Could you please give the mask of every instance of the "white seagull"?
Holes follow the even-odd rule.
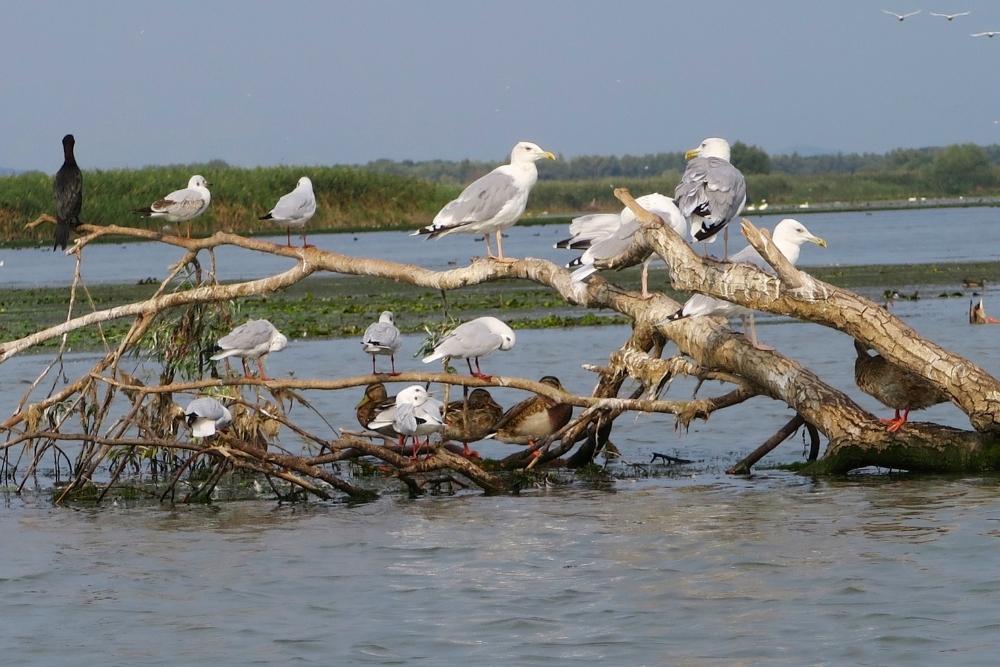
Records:
[[[969,36],[976,37],[986,37],[991,38],[999,34],[1000,34],[1000,31],[986,31],[972,34]]]
[[[757,339],[753,311],[743,306],[702,294],[695,294],[689,298],[682,308],[667,319],[675,320],[687,317],[706,316],[723,316],[728,317],[739,316],[743,318],[745,328],[749,317],[749,338],[754,347],[764,350],[774,349],[759,344]],[[793,219],[784,219],[777,224],[772,235],[772,242],[793,266],[798,262],[802,243],[810,242],[826,248],[827,241],[813,235],[799,222]],[[765,262],[753,246],[749,245],[731,257],[731,262],[751,264],[768,273],[773,274],[773,268]]]
[[[971,11],[958,12],[960,13],[949,14],[930,12],[931,17],[932,16],[945,18],[949,22],[954,20],[955,18],[963,16],[970,15]]]
[[[187,188],[175,191],[156,201],[150,207],[135,210],[135,212],[147,217],[156,218],[162,218],[171,223],[182,222],[188,222],[204,213],[209,206],[211,199],[207,181],[201,175],[192,175],[189,180]],[[186,234],[190,237],[191,230],[190,223]]]
[[[225,428],[232,423],[232,416],[228,409],[215,398],[203,397],[192,400],[184,410],[185,419],[194,437],[208,437],[214,435],[217,431]]]
[[[482,373],[479,364],[479,358],[484,357],[498,350],[507,351],[514,346],[516,339],[514,331],[506,324],[495,317],[485,316],[461,324],[443,338],[434,349],[432,353],[421,360],[426,364],[442,358],[465,358],[473,376],[488,380],[491,376]],[[473,371],[471,361],[474,357],[477,370]]]
[[[502,231],[514,225],[524,212],[529,194],[537,180],[536,161],[543,158],[555,160],[555,155],[530,142],[518,142],[511,151],[510,164],[500,166],[471,184],[454,200],[445,205],[430,224],[411,235],[427,234],[432,239],[458,232],[484,235],[487,248],[487,257],[503,260]],[[489,239],[489,233],[496,233],[497,255],[492,254]]]
[[[304,228],[307,222],[314,216],[317,207],[311,180],[304,176],[299,179],[295,188],[289,193],[282,196],[272,210],[267,214],[259,218],[259,220],[269,220],[286,227],[287,245],[291,247],[290,236],[291,227],[302,228],[301,237],[304,247],[314,247],[307,243]]]
[[[641,227],[633,212],[626,207],[618,214],[595,214],[574,218],[570,225],[571,237],[555,244],[555,248],[587,249],[582,255],[567,264],[567,268],[576,268],[571,277],[574,282],[582,282],[598,270],[594,263],[612,258],[626,250],[635,234]],[[687,231],[687,223],[673,200],[659,193],[653,193],[638,197],[636,201],[644,208],[658,216],[677,233],[683,237]],[[653,257],[651,253],[643,262],[641,279],[642,297],[648,298],[648,267]]]
[[[372,373],[376,374],[375,355],[390,356],[392,376],[397,374],[394,367],[394,356],[401,346],[401,339],[400,332],[394,323],[394,317],[392,311],[382,311],[378,321],[369,325],[364,333],[361,343],[365,352],[372,356]]]
[[[429,445],[429,435],[444,430],[445,426],[443,419],[444,403],[430,395],[422,385],[412,385],[400,391],[395,398],[395,404],[379,412],[367,426],[374,431],[387,430],[390,426],[400,437],[400,446],[404,445],[406,436],[412,437],[415,445],[413,456],[417,455],[419,448],[418,436],[426,436],[425,444]]]
[[[692,239],[709,243],[728,223],[739,215],[746,203],[746,185],[744,175],[730,163],[731,149],[729,143],[724,139],[712,137],[703,140],[699,146],[686,152],[687,166],[679,184],[675,188],[675,201],[684,217],[689,221]]]
[[[246,377],[250,377],[246,367],[246,359],[256,359],[260,379],[267,380],[261,358],[268,353],[280,351],[287,346],[287,337],[280,333],[269,321],[262,319],[250,321],[233,329],[229,334],[219,339],[217,344],[220,351],[212,356],[211,360],[219,360],[232,356],[238,356],[242,360]]]
[[[904,14],[898,14],[894,12],[887,10],[883,9],[882,12],[886,14],[890,15],[894,17],[901,22],[908,18],[921,13],[922,10],[918,10]]]

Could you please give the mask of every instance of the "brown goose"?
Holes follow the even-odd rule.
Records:
[[[503,414],[503,408],[494,401],[490,393],[485,389],[477,388],[470,393],[466,401],[455,401],[448,404],[444,419],[446,426],[442,436],[446,439],[462,441],[464,448],[462,455],[476,457],[479,455],[468,447],[469,442],[481,440],[494,431]]]
[[[508,409],[496,427],[496,432],[490,436],[502,441],[515,440],[526,437],[534,440],[547,437],[561,428],[571,419],[573,409],[571,405],[558,403],[550,398],[538,395],[519,402]],[[557,377],[551,376],[541,377],[540,382],[561,390],[564,389]]]
[[[907,421],[910,410],[919,410],[950,400],[947,394],[939,390],[923,378],[886,360],[881,355],[869,356],[868,346],[856,340],[854,344],[858,355],[855,362],[855,380],[858,387],[887,406],[895,410],[895,418],[880,420],[886,423],[888,432],[898,431]]]

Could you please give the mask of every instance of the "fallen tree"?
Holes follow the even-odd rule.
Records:
[[[586,466],[603,450],[616,418],[629,411],[672,413],[679,428],[758,395],[782,402],[797,413],[756,455],[731,470],[746,474],[757,459],[802,425],[828,439],[826,450],[805,467],[811,473],[842,473],[864,466],[939,472],[992,470],[1000,467],[1000,382],[975,364],[925,339],[882,306],[797,270],[774,248],[768,233],[743,220],[742,232],[775,272],[773,276],[754,267],[701,258],[677,235],[620,189],[614,194],[634,211],[644,227],[627,250],[601,267],[620,268],[640,263],[651,251],[665,259],[673,288],[718,297],[755,309],[785,315],[836,329],[877,350],[885,359],[920,376],[945,393],[969,418],[969,430],[912,422],[895,432],[817,375],[780,352],[759,350],[717,318],[668,319],[681,305],[659,292],[646,299],[597,276],[584,285],[572,283],[569,272],[546,260],[529,258],[512,261],[474,260],[467,266],[444,271],[309,248],[287,247],[223,232],[195,240],[129,227],[84,225],[71,251],[78,261],[66,321],[0,345],[0,364],[44,342],[61,338],[62,346],[0,427],[5,434],[0,475],[21,487],[34,476],[43,458],[52,455],[57,476],[65,469],[68,479],[56,499],[69,499],[89,488],[101,488],[100,497],[131,472],[153,474],[167,485],[162,495],[174,497],[178,483],[198,477],[181,499],[204,499],[227,472],[241,469],[316,496],[366,498],[377,492],[333,468],[342,461],[377,460],[382,473],[400,479],[414,495],[442,479],[494,493],[515,490],[526,478],[510,471]],[[532,380],[500,376],[487,380],[450,373],[409,373],[333,379],[265,379],[206,376],[199,352],[233,321],[229,305],[238,298],[281,291],[318,271],[370,276],[446,291],[503,279],[527,280],[548,287],[571,305],[616,311],[632,320],[632,333],[596,372],[599,381],[591,396],[577,396]],[[415,460],[381,437],[344,432],[311,433],[288,417],[292,404],[311,409],[306,392],[333,391],[379,382],[432,382],[465,387],[504,386],[529,391],[584,409],[556,433],[490,466],[467,460],[442,444],[428,458]],[[96,239],[114,234],[181,247],[187,252],[149,300],[78,314],[76,298],[86,246]],[[69,332],[124,318],[133,320],[130,329],[84,374],[36,399],[32,394],[60,362]],[[220,285],[202,265],[205,256],[214,267],[214,249],[225,244],[293,259],[292,268],[268,278]],[[215,439],[194,443],[179,425],[175,396],[209,392],[225,397],[234,406],[234,428]],[[659,398],[673,378],[683,376],[725,382],[732,387],[718,396],[675,401]],[[157,357],[161,369],[157,384],[144,384],[119,369],[123,356],[143,350]],[[276,451],[275,433],[287,428],[307,444],[306,451]],[[626,380],[632,378],[640,387],[628,398],[619,397]],[[676,344],[676,356],[662,358],[668,342]]]

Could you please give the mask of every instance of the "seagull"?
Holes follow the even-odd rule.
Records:
[[[187,424],[192,428],[192,436],[197,437],[208,437],[214,435],[217,431],[225,428],[232,423],[232,416],[228,409],[215,398],[207,397],[201,397],[193,400],[189,403],[184,412]]]
[[[910,17],[919,14],[923,10],[918,10],[905,14],[899,14],[883,9],[882,12],[889,15],[894,16],[897,20],[901,22]]]
[[[290,228],[295,227],[303,229],[301,236],[304,247],[314,247],[307,243],[304,228],[306,224],[314,215],[316,211],[316,201],[311,180],[304,176],[299,179],[295,188],[290,192],[282,196],[271,211],[258,219],[271,221],[286,226],[287,246],[291,247],[290,236]]]
[[[991,38],[999,34],[1000,34],[1000,31],[986,31],[972,34],[969,36],[976,37],[986,37]]]
[[[566,265],[567,268],[576,268],[571,277],[578,284],[597,271],[596,262],[614,257],[627,249],[634,235],[641,227],[633,212],[626,207],[618,214],[595,214],[574,218],[570,225],[571,237],[555,244],[556,248],[587,249],[583,254]],[[658,216],[677,233],[683,237],[687,231],[687,222],[672,199],[658,193],[640,196],[636,201],[639,205]],[[648,267],[654,255],[650,254],[643,262],[641,278],[641,298],[648,298]]]
[[[56,223],[53,250],[60,246],[64,251],[69,239],[70,229],[79,226],[81,222],[79,217],[82,206],[83,187],[82,174],[76,162],[74,152],[75,140],[73,134],[67,134],[62,139],[64,162],[55,177],[53,191],[56,210]]]
[[[441,401],[429,395],[426,389],[420,385],[412,385],[400,391],[396,397],[394,405],[378,413],[368,425],[369,429],[376,431],[390,427],[400,436],[400,447],[404,444],[407,436],[412,437],[415,445],[413,456],[416,457],[420,447],[418,436],[426,436],[425,445],[429,445],[429,434],[444,430],[445,426],[442,416],[444,405]]]
[[[206,211],[210,203],[211,197],[206,180],[201,175],[192,175],[189,180],[187,188],[175,191],[156,201],[150,207],[134,210],[145,217],[162,218],[172,223],[179,222],[188,222]],[[190,237],[191,231],[190,223],[186,234]]]
[[[245,362],[247,358],[256,359],[261,381],[267,379],[261,358],[268,353],[280,351],[287,346],[287,337],[282,334],[267,320],[251,320],[235,328],[228,334],[218,340],[218,346],[219,352],[211,356],[211,360],[216,361],[232,356],[240,356],[243,362],[245,377],[249,377]]]
[[[485,316],[461,324],[443,338],[435,347],[432,353],[422,359],[423,363],[430,363],[438,359],[466,358],[470,374],[481,379],[488,380],[492,377],[482,373],[479,364],[479,358],[486,356],[497,350],[510,350],[515,344],[515,333],[508,325],[495,317]],[[473,373],[471,361],[475,357],[476,369]]]
[[[394,355],[401,346],[400,332],[394,323],[394,317],[392,311],[382,311],[378,321],[369,325],[365,331],[361,342],[364,347],[364,351],[372,356],[372,373],[376,374],[375,355],[390,356],[391,364],[391,374],[396,375],[394,364]]]
[[[530,142],[519,142],[512,149],[509,164],[500,166],[472,183],[454,200],[445,205],[435,217],[431,224],[410,235],[428,234],[429,240],[457,232],[483,234],[487,249],[487,257],[504,260],[502,244],[502,231],[514,225],[524,212],[529,194],[537,180],[536,161],[543,158],[555,160],[555,155]],[[497,255],[492,254],[489,239],[489,233],[496,233]]]
[[[933,16],[945,18],[949,22],[954,20],[955,18],[963,16],[970,15],[972,11],[967,11],[951,14],[946,14],[940,13],[930,12],[930,15]]]
[[[695,294],[687,300],[683,307],[667,318],[671,321],[687,317],[702,316],[741,316],[745,323],[749,320],[749,337],[752,345],[757,349],[766,350],[774,349],[760,344],[757,339],[753,312],[747,308],[721,299],[701,294]],[[807,242],[815,243],[821,247],[827,247],[826,241],[812,234],[799,222],[793,219],[784,219],[776,225],[772,237],[773,244],[793,266],[797,263],[801,249],[801,245]],[[749,245],[731,258],[733,263],[749,263],[769,273],[773,273],[773,269],[766,263],[753,246]]]
[[[687,165],[680,182],[675,189],[675,201],[682,214],[689,221],[692,238],[698,241],[710,242],[733,219],[739,215],[746,203],[746,185],[744,175],[729,162],[731,153],[730,144],[724,139],[712,137],[703,140],[699,146],[686,152]],[[725,247],[724,254],[728,254]]]

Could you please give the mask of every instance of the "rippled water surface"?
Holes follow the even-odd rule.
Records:
[[[44,493],[0,496],[0,655],[4,664],[72,665],[279,664],[588,664],[617,665],[996,664],[1000,610],[1000,478],[869,475],[818,481],[763,467],[752,479],[728,478],[721,470],[771,435],[792,413],[771,400],[755,399],[677,434],[668,416],[623,417],[611,436],[628,462],[647,462],[652,452],[678,453],[696,462],[672,474],[604,483],[579,481],[568,487],[529,489],[516,498],[467,494],[409,500],[391,493],[369,504],[317,503],[293,506],[258,500],[189,508],[116,503],[99,509],[53,507]],[[587,393],[595,381],[579,364],[602,362],[628,335],[623,326],[519,332],[515,350],[485,359],[483,368],[530,376],[557,373],[570,390]],[[759,335],[881,415],[888,412],[853,387],[851,340],[837,331],[766,317]],[[999,374],[998,328],[966,325],[967,299],[927,299],[896,304],[896,311],[925,335]],[[273,375],[340,376],[365,372],[369,363],[353,340],[294,342],[267,362]],[[6,415],[48,359],[26,355],[1,366],[0,411]],[[308,394],[333,426],[353,426],[357,391]],[[965,427],[968,421],[954,406],[944,404],[913,416]],[[802,460],[804,446],[798,436],[777,449],[764,463]],[[816,214],[806,224],[838,246],[837,227]],[[884,262],[894,251],[886,237],[858,249]],[[925,240],[918,253],[929,261],[952,258],[940,243]],[[94,355],[72,355],[65,372],[73,378],[96,360]],[[417,338],[407,337],[401,367],[412,367]],[[668,389],[671,399],[689,396],[692,384],[680,381]],[[319,419],[297,412],[303,424],[319,433],[329,433]],[[522,395],[499,389],[494,395],[507,406]],[[983,245],[969,259],[989,259],[997,246]],[[493,456],[510,451],[494,443],[480,448]]]

